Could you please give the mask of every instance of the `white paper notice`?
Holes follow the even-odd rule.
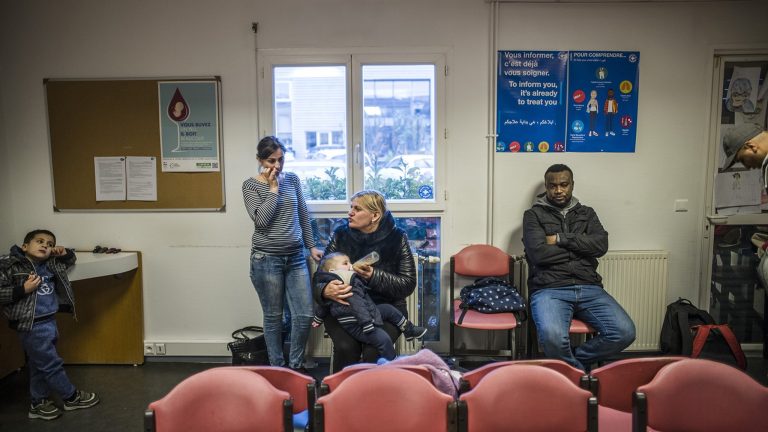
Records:
[[[762,189],[761,180],[761,170],[748,170],[746,171],[741,171],[718,173],[715,182],[715,204],[716,208],[743,206],[760,206],[761,202],[761,193]]]
[[[127,200],[150,201],[157,201],[157,188],[156,157],[129,157],[126,158],[127,172]]]
[[[95,171],[96,201],[124,201],[126,196],[125,169],[124,157],[94,157]]]

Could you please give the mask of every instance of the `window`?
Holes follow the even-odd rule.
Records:
[[[441,228],[443,205],[441,157],[444,146],[444,81],[445,59],[443,54],[353,55],[318,55],[315,49],[309,56],[280,50],[261,50],[257,61],[263,68],[260,72],[259,91],[261,136],[280,131],[280,137],[291,137],[293,158],[287,161],[285,169],[298,175],[311,210],[317,218],[313,220],[320,246],[324,246],[334,228],[346,218],[349,197],[355,192],[364,189],[376,189],[384,194],[400,228],[406,231],[414,254],[421,257],[440,256]],[[423,258],[419,263],[418,299],[420,323],[429,329],[427,340],[439,340],[441,293],[440,264]]]
[[[276,101],[291,101],[291,83],[284,81],[275,81],[275,91],[274,93]]]
[[[286,170],[296,172],[301,179],[305,195],[313,209],[341,210],[351,194],[360,189],[375,189],[382,192],[394,209],[442,210],[442,193],[438,193],[441,179],[439,133],[440,128],[443,80],[439,72],[444,70],[443,55],[368,56],[364,55],[307,57],[290,55],[264,55],[260,63],[265,65],[261,87],[273,91],[265,96],[270,102],[269,109],[263,109],[262,124],[275,130],[278,137],[289,139],[294,157],[286,166]]]

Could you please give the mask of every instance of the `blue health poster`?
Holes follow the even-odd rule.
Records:
[[[635,148],[638,103],[639,63],[639,52],[584,51],[499,51],[497,86],[497,152],[634,152]]]
[[[638,105],[638,74],[639,52],[575,51],[571,51],[569,61],[569,88],[570,100],[568,108],[567,152],[634,152],[635,148]]]
[[[499,51],[497,98],[497,133],[496,152],[549,152],[565,150],[564,135],[566,115],[566,98],[565,94],[568,52],[563,51]]]

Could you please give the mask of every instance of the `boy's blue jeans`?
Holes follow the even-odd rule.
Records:
[[[274,366],[286,366],[282,348],[283,316],[284,305],[287,303],[291,318],[289,367],[298,368],[303,366],[305,348],[308,338],[313,312],[309,273],[304,252],[286,256],[267,255],[256,251],[251,256],[250,278],[259,297],[264,316],[263,323],[264,333],[270,364]]]
[[[582,370],[599,360],[618,353],[631,344],[635,338],[635,326],[631,319],[618,302],[601,287],[593,285],[574,285],[565,287],[537,289],[530,296],[531,313],[537,329],[538,341],[547,357],[561,359]],[[570,322],[574,317],[583,321],[596,330],[597,335],[572,350],[569,332]]]
[[[58,331],[55,318],[35,323],[30,331],[19,331],[18,335],[24,350],[27,354],[30,380],[30,391],[32,403],[37,405],[42,399],[49,398],[51,389],[65,399],[70,398],[75,392],[75,388],[68,378],[63,367],[63,361],[56,351],[56,345],[58,338]]]

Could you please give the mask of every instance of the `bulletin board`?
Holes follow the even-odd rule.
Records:
[[[221,125],[220,80],[217,76],[204,78],[162,79],[79,80],[44,79],[47,103],[54,201],[54,211],[225,211],[224,176],[223,163],[217,172],[163,172],[157,163],[157,201],[96,201],[94,157],[152,156],[160,160],[161,148],[158,83],[168,81],[200,81],[209,80],[217,84],[218,125]],[[219,156],[221,159],[221,135],[219,131]]]

